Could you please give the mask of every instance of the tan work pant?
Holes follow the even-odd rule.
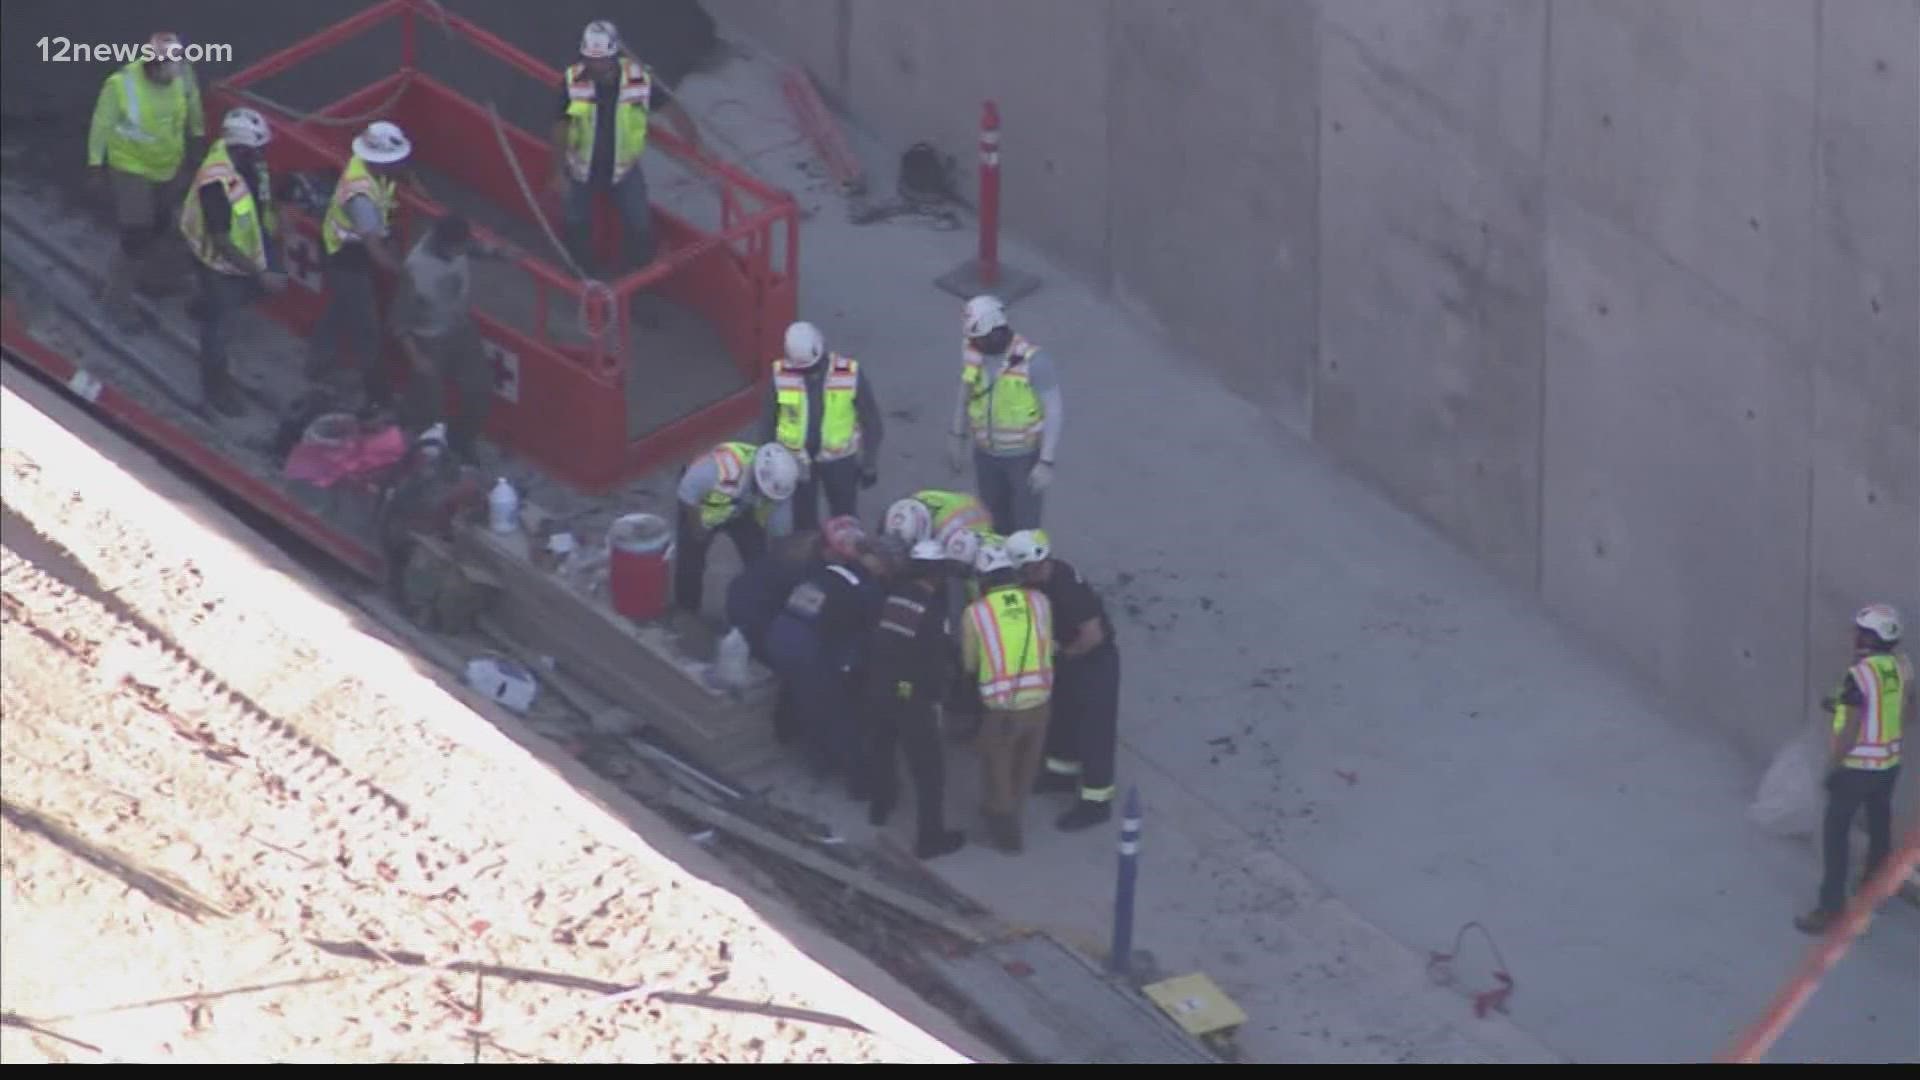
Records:
[[[978,747],[983,765],[985,814],[1008,817],[1018,822],[1027,796],[1035,784],[1042,761],[1051,708],[1050,703],[1019,711],[987,709],[978,734]]]

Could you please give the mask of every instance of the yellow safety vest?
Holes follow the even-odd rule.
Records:
[[[1054,672],[1051,613],[1047,598],[1039,591],[1015,585],[998,587],[965,609],[979,646],[978,676],[983,704],[994,710],[1017,711],[1038,707],[1050,701]]]
[[[263,155],[258,162],[259,203],[233,163],[224,140],[214,140],[181,207],[179,228],[193,254],[203,263],[217,272],[234,275],[259,274],[267,268],[265,232],[276,227],[276,216],[271,197],[271,177]],[[249,260],[247,266],[235,266],[215,248],[206,231],[199,193],[203,187],[214,182],[220,183],[230,206],[229,239]]]
[[[757,446],[746,442],[724,442],[708,453],[717,466],[716,484],[703,498],[701,505],[701,520],[704,528],[714,529],[732,519],[751,487],[751,466]]]
[[[835,354],[830,359],[823,387],[820,450],[816,459],[823,462],[845,459],[861,449],[861,436],[855,405],[859,373],[858,362]],[[777,411],[776,440],[804,459],[809,420],[809,400],[803,372],[789,367],[785,359],[776,359],[772,365]]]
[[[617,182],[637,163],[645,147],[651,90],[650,78],[642,65],[631,57],[621,60],[617,113],[615,123],[616,143],[613,157],[611,179]],[[566,113],[568,118],[567,165],[573,180],[584,183],[589,179],[594,150],[598,90],[584,63],[576,63],[565,70],[569,101]]]
[[[1854,681],[1860,686],[1864,700],[1859,737],[1842,762],[1848,768],[1876,771],[1891,769],[1901,763],[1903,711],[1907,688],[1912,678],[1911,666],[1904,658],[1888,653],[1872,653],[1862,658],[1848,670]],[[1853,707],[1836,701],[1832,728],[1836,735],[1842,732],[1851,718]],[[1843,677],[1840,690],[1844,690],[1847,679]]]
[[[930,489],[917,492],[911,497],[926,507],[931,515],[932,535],[943,544],[956,531],[964,529],[973,531],[984,538],[991,533],[992,517],[982,502],[975,496],[961,492]]]
[[[352,221],[346,210],[347,201],[358,195],[368,195],[379,214],[384,226],[388,223],[396,201],[396,190],[393,182],[373,175],[362,158],[355,154],[335,187],[323,220],[323,246],[327,255],[334,255],[345,243],[365,240],[354,229]]]
[[[976,446],[989,453],[1008,454],[1031,452],[1039,447],[1043,428],[1044,410],[1030,383],[1028,369],[1024,362],[1038,351],[1024,338],[1016,335],[993,383],[986,386],[983,368],[986,359],[969,345],[964,347],[963,382],[971,389],[967,411]]]
[[[164,87],[146,77],[142,61],[133,61],[107,79],[101,91],[103,98],[112,95],[118,97],[118,120],[106,133],[107,162],[117,170],[160,183],[172,180],[181,166],[185,151],[185,138],[189,125],[197,135],[204,125],[197,115],[201,101],[191,67],[181,62],[178,75]]]

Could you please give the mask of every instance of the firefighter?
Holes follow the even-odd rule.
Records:
[[[762,431],[765,439],[785,445],[800,462],[801,480],[794,496],[796,529],[818,528],[820,493],[823,489],[829,517],[857,515],[858,492],[877,483],[877,464],[884,424],[870,380],[856,360],[827,350],[822,333],[811,323],[795,322],[786,329],[783,358],[774,359]]]
[[[758,446],[745,442],[723,442],[690,464],[679,478],[675,568],[675,601],[684,612],[697,616],[702,608],[707,551],[716,532],[730,534],[743,565],[751,565],[765,553],[768,537],[791,534],[791,498],[797,482],[798,466],[785,447],[771,443]]]
[[[1025,586],[1003,543],[982,544],[976,565],[985,595],[968,606],[962,618],[962,668],[977,679],[985,711],[978,739],[983,768],[986,822],[990,838],[1005,853],[1022,851],[1022,809],[1040,769],[1052,700],[1054,669],[1051,605],[1042,592]]]
[[[982,536],[992,535],[992,520],[984,505],[977,497],[966,493],[927,488],[895,502],[888,509],[883,526],[886,532],[910,544],[929,537],[944,545],[955,531],[968,530]]]
[[[1891,810],[1893,793],[1901,765],[1903,719],[1916,703],[1911,659],[1895,651],[1903,633],[1898,612],[1888,604],[1871,604],[1857,611],[1853,620],[1855,662],[1847,669],[1834,693],[1821,702],[1832,718],[1823,836],[1824,869],[1817,908],[1795,920],[1796,927],[1809,934],[1823,934],[1844,910],[1853,818],[1863,808],[1867,819],[1868,847],[1863,882],[1883,865],[1891,844]]]
[[[1115,790],[1115,761],[1117,752],[1120,663],[1113,626],[1100,596],[1073,566],[1053,557],[1049,538],[1044,530],[1026,530],[1007,538],[1007,551],[1029,585],[1042,590],[1051,602],[1058,653],[1054,703],[1047,739],[1043,774],[1037,792],[1079,792],[1075,805],[1056,821],[1062,831],[1079,831],[1110,821]]]
[[[161,253],[170,226],[169,215],[178,202],[180,169],[205,133],[204,111],[195,73],[185,60],[179,35],[163,31],[150,35],[146,59],[135,59],[106,78],[97,97],[89,131],[88,158],[90,182],[111,200],[119,236],[118,249],[110,266],[104,298],[110,316],[125,330],[138,327],[130,293],[138,278],[143,291],[163,291]]]
[[[884,827],[898,799],[897,753],[903,751],[916,793],[916,856],[927,860],[955,852],[966,843],[964,834],[944,827],[945,770],[936,707],[941,699],[952,660],[946,586],[948,558],[942,544],[924,538],[912,546],[907,572],[886,596],[870,645],[864,716],[869,728],[867,757],[870,824]]]
[[[1056,452],[1064,421],[1063,399],[1054,364],[1049,357],[1011,329],[1002,302],[984,294],[967,301],[963,322],[964,341],[962,378],[951,427],[950,466],[957,475],[962,469],[971,432],[977,491],[993,516],[993,531],[1001,535],[1041,526],[1043,496],[1052,481]]]
[[[404,173],[413,147],[404,132],[392,122],[378,121],[369,125],[352,143],[352,157],[333,189],[321,226],[328,303],[314,329],[307,366],[309,377],[324,379],[333,372],[343,336],[352,358],[347,366],[359,368],[367,404],[384,407],[391,399],[391,389],[379,349],[382,339],[375,289],[374,268],[399,275],[403,258],[390,234],[397,201],[396,183]]]
[[[772,668],[790,695],[793,718],[804,741],[809,764],[822,777],[845,776],[852,797],[863,796],[862,746],[854,709],[864,639],[878,613],[890,562],[886,552],[867,537],[854,518],[832,518],[822,529],[827,558],[811,570],[794,589],[767,631],[767,648]]]
[[[233,316],[267,292],[279,292],[286,284],[270,175],[263,150],[270,138],[270,128],[258,111],[237,107],[224,116],[219,137],[209,149],[181,206],[178,226],[194,260],[200,298],[194,308],[200,330],[199,355],[203,396],[221,414],[238,417],[245,410],[228,369],[227,340]]]
[[[553,191],[562,201],[569,245],[576,261],[588,269],[595,265],[591,241],[595,195],[608,193],[626,227],[628,242],[622,248],[633,269],[652,263],[657,247],[646,180],[640,160],[646,145],[651,112],[659,111],[670,118],[683,138],[696,147],[701,139],[695,125],[668,90],[625,46],[613,22],[598,19],[585,26],[579,45],[579,59],[564,71],[552,136],[554,149]]]

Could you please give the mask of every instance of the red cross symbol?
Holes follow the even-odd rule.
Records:
[[[322,290],[321,265],[320,252],[314,240],[304,233],[295,232],[287,239],[286,252],[290,276],[303,287],[311,291],[318,292]]]
[[[518,355],[490,340],[484,340],[481,348],[490,361],[493,378],[493,387],[495,395],[507,401],[517,403],[518,395],[520,365]]]

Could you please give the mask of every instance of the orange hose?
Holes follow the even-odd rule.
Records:
[[[1739,1037],[1731,1047],[1717,1059],[1719,1063],[1757,1063],[1785,1031],[1825,977],[1865,929],[1879,906],[1898,891],[1900,883],[1920,864],[1920,825],[1910,827],[1903,842],[1894,850],[1876,874],[1864,886],[1818,944],[1812,948],[1792,977],[1783,985],[1761,1017]]]

